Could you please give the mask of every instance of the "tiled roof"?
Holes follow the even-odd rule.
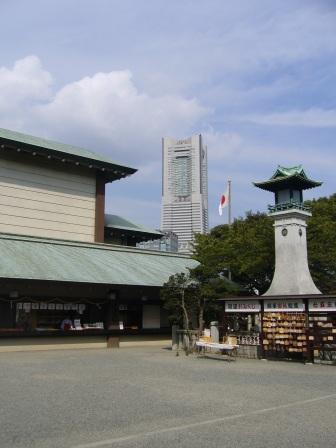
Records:
[[[5,234],[0,234],[0,278],[15,279],[25,279],[88,283],[118,285],[124,285],[161,286],[168,280],[171,275],[182,272],[187,273],[189,268],[197,266],[198,262],[180,254],[165,253],[156,251],[148,251],[122,246],[116,246],[105,244],[91,244]]]

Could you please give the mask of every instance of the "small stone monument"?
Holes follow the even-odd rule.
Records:
[[[320,186],[323,183],[314,181],[308,178],[301,165],[289,168],[279,166],[271,178],[267,181],[254,183],[254,185],[264,190],[270,191],[275,194],[275,205],[269,206],[269,216],[274,217],[275,239],[275,270],[271,286],[263,296],[293,295],[308,294],[322,294],[315,285],[311,276],[308,265],[306,233],[306,221],[311,216],[310,209],[303,202],[303,190],[309,189]]]

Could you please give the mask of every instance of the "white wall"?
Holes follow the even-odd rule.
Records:
[[[22,157],[22,162],[6,159],[0,159],[0,232],[73,240],[89,242],[94,242],[95,226],[95,204],[96,182],[94,173],[72,174],[70,167],[58,168],[39,162],[35,164],[26,161]]]
[[[272,282],[270,287],[264,296],[280,295],[320,294],[321,294],[314,283],[309,270],[307,252],[306,229],[307,226],[306,221],[311,214],[305,211],[294,209],[273,213],[270,216],[274,218],[275,240],[275,270]]]

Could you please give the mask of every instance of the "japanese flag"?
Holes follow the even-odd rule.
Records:
[[[227,189],[225,193],[221,195],[221,196],[218,209],[220,217],[221,215],[222,217],[222,212],[223,208],[225,208],[228,204],[230,199],[229,196],[229,190]]]

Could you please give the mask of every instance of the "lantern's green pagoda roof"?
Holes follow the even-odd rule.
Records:
[[[276,192],[280,190],[291,189],[300,190],[304,190],[320,186],[323,182],[318,182],[308,178],[301,165],[296,166],[292,167],[285,167],[278,165],[277,169],[273,175],[269,180],[262,182],[254,182],[253,184],[257,187],[267,191]]]

